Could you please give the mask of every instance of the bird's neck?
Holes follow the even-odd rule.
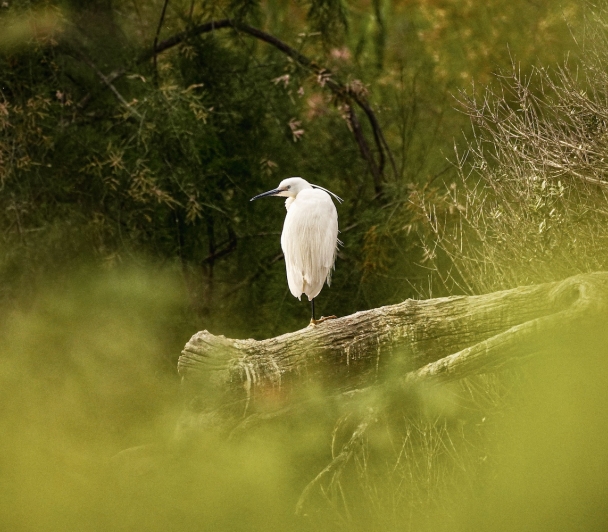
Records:
[[[295,199],[295,197],[291,197],[291,196],[287,198],[285,204],[286,210],[288,211],[291,205]]]

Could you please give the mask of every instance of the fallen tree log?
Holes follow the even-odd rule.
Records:
[[[432,384],[496,370],[548,352],[555,341],[575,343],[608,316],[608,272],[599,272],[575,276],[559,282],[524,287],[477,296],[458,296],[425,300],[407,300],[402,303],[361,312],[266,340],[233,340],[204,331],[195,334],[185,346],[178,363],[178,370],[193,399],[187,424],[201,427],[221,422],[231,429],[287,411],[308,398],[304,391],[313,387],[316,393],[340,400],[346,400],[388,383],[407,389],[417,382]]]

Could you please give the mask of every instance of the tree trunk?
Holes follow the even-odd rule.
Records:
[[[458,296],[425,300],[407,300],[402,303],[361,312],[263,341],[230,339],[203,331],[194,335],[186,345],[179,360],[178,369],[193,398],[188,423],[199,427],[220,421],[233,426],[253,417],[272,416],[307,400],[307,390],[314,389],[316,394],[346,400],[361,391],[391,383],[407,388],[416,382],[434,383],[496,370],[548,352],[552,342],[577,342],[605,320],[608,303],[608,273],[600,272],[575,276],[559,282],[524,287],[478,296]]]

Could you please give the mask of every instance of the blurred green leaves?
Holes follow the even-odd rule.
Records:
[[[3,1],[0,5],[0,51],[14,51],[19,48],[32,45],[42,46],[47,45],[56,45],[65,28],[66,20],[60,7],[49,2],[45,5],[41,2],[36,6],[13,9],[11,4],[19,4],[20,2]]]
[[[89,267],[76,268],[70,277],[49,278],[33,299],[19,308],[2,308],[0,344],[0,527],[12,530],[168,530],[522,530],[601,530],[605,527],[606,433],[607,381],[606,337],[601,331],[553,347],[551,356],[537,361],[524,369],[491,376],[478,376],[444,386],[418,389],[406,397],[395,395],[391,404],[377,411],[375,419],[331,490],[319,491],[307,502],[305,515],[296,518],[293,510],[302,490],[349,439],[365,409],[340,412],[314,396],[310,409],[271,421],[230,440],[211,431],[177,431],[184,405],[177,378],[165,370],[165,357],[179,351],[188,327],[181,322],[184,308],[180,276],[152,265],[101,270]]]

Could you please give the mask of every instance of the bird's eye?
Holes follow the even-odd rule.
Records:
[[[289,185],[286,187],[288,191],[289,190],[291,189],[291,185]]]

